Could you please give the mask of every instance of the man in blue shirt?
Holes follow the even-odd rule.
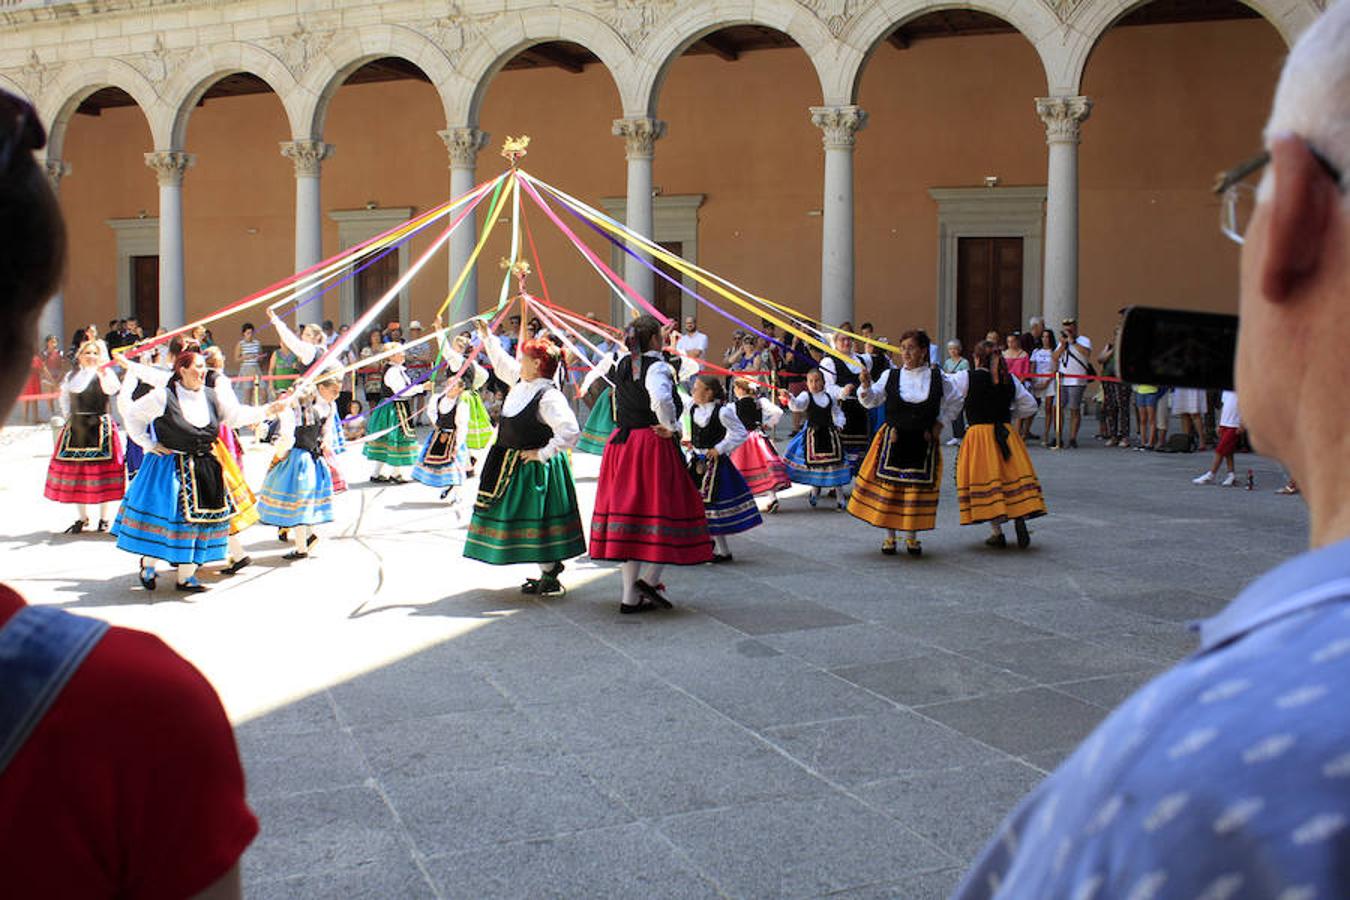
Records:
[[[1122,704],[1003,824],[956,892],[960,898],[1297,898],[1350,897],[1350,706],[1339,693],[1350,684],[1350,430],[1344,387],[1350,379],[1350,136],[1350,2],[1335,3],[1301,36],[1287,60],[1266,131],[1267,153],[1232,171],[1221,181],[1225,234],[1242,244],[1238,390],[1251,436],[1258,449],[1281,460],[1300,486],[1309,506],[1312,550],[1256,580],[1217,617],[1201,623],[1199,651]]]

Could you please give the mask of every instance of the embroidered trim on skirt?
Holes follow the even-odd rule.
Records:
[[[178,456],[147,454],[135,480],[131,483],[111,529],[119,549],[175,564],[203,564],[223,560],[227,557],[228,516],[215,521],[188,522],[184,514],[183,486]]]
[[[565,454],[557,453],[545,463],[531,461],[518,463],[501,474],[507,483],[498,483],[495,498],[485,506],[475,505],[465,540],[464,557],[496,565],[559,561],[582,555],[586,549],[571,470]]]
[[[578,452],[601,456],[609,438],[617,428],[613,413],[612,388],[606,388],[599,397],[590,412],[582,430],[581,436],[576,448]]]
[[[98,446],[83,448],[69,446],[71,435],[70,426],[63,428],[48,466],[44,495],[48,499],[63,503],[79,503],[94,504],[120,500],[126,493],[126,481],[122,442],[116,426],[108,415],[101,417]]]
[[[743,532],[762,524],[762,519],[746,481],[729,458],[721,457],[711,461],[695,450],[688,463],[688,470],[704,503],[709,533],[713,535],[729,535]]]
[[[731,461],[744,478],[751,493],[756,496],[789,488],[792,483],[789,477],[787,465],[767,436],[757,429],[751,431],[748,438],[731,453]]]
[[[935,529],[942,473],[942,454],[936,442],[929,442],[927,455],[921,468],[894,470],[881,464],[890,452],[889,440],[894,436],[894,428],[883,426],[861,464],[852,494],[847,505],[848,512],[861,520],[877,527],[907,531],[926,531]]]
[[[957,492],[961,525],[1004,519],[1033,518],[1046,514],[1046,507],[1034,467],[1023,442],[1013,427],[1008,428],[1009,459],[1004,459],[994,435],[994,424],[980,424],[969,427],[962,442],[956,465]]]
[[[412,427],[408,400],[395,400],[383,406],[377,407],[369,418],[367,433],[378,436],[364,443],[363,455],[368,459],[394,466],[412,466],[417,462],[419,450]]]
[[[464,445],[457,440],[457,436],[453,430],[434,429],[424,442],[419,460],[412,473],[412,478],[420,483],[437,488],[443,488],[461,485],[464,480],[464,471],[468,461]],[[453,439],[454,447],[450,446]]]
[[[330,471],[325,461],[300,448],[292,448],[285,459],[273,465],[268,471],[259,494],[258,509],[263,524],[281,527],[322,524],[333,521],[332,505],[333,485]]]
[[[838,439],[837,431],[832,432],[834,440],[830,442],[837,452],[831,453],[828,448],[816,448],[814,433],[809,426],[803,428],[789,441],[783,456],[791,482],[820,487],[837,487],[847,485],[852,479],[852,469],[842,452]],[[831,460],[809,463],[808,459]]]
[[[588,554],[595,560],[643,561],[660,564],[691,565],[711,562],[713,551],[704,505],[685,467],[683,456],[673,439],[660,437],[650,428],[632,428],[623,443],[608,443],[602,456]]]

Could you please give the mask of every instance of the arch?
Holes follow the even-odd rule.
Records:
[[[863,72],[870,57],[890,33],[907,22],[929,13],[952,8],[972,9],[998,17],[1009,24],[1030,42],[1045,68],[1048,86],[1054,84],[1053,73],[1059,50],[1060,23],[1045,5],[1014,0],[979,0],[975,2],[933,2],[929,0],[878,0],[863,11],[841,36],[841,60],[833,70],[836,79],[827,85],[827,97],[832,92],[839,102],[849,104],[856,102]]]
[[[1082,38],[1074,44],[1065,58],[1064,78],[1070,94],[1079,92],[1089,58],[1103,36],[1117,21],[1136,8],[1147,5],[1152,0],[1101,0],[1084,11],[1082,23],[1075,23]],[[1312,0],[1240,0],[1244,4],[1257,12],[1275,29],[1287,46],[1291,46],[1298,37],[1318,16],[1320,9]]]
[[[146,117],[151,133],[153,149],[174,149],[170,143],[172,115],[149,80],[130,64],[114,58],[91,58],[64,65],[54,82],[44,91],[38,109],[49,126],[48,158],[61,159],[66,128],[81,102],[96,91],[106,87],[116,87],[126,92],[136,103]]]
[[[0,88],[25,100],[31,103],[35,103],[34,98],[30,97],[27,91],[16,82],[4,75],[0,73]]]
[[[838,54],[837,43],[824,22],[797,3],[786,0],[760,0],[728,3],[723,0],[698,0],[684,5],[641,45],[637,54],[642,66],[635,87],[632,107],[625,97],[625,110],[628,115],[656,116],[659,93],[674,63],[693,43],[720,29],[736,25],[757,25],[774,29],[787,35],[806,53],[820,81],[824,103],[832,103],[829,84]]]
[[[548,41],[567,41],[581,45],[598,57],[614,79],[624,109],[628,109],[629,95],[624,88],[632,82],[628,76],[633,67],[633,57],[624,41],[607,22],[589,13],[575,9],[556,7],[531,9],[502,17],[476,36],[459,64],[470,92],[454,97],[449,111],[452,123],[477,126],[483,102],[493,78],[516,54],[531,46]]]
[[[331,101],[348,76],[366,63],[382,57],[396,57],[415,64],[431,81],[449,115],[448,97],[460,90],[464,80],[455,69],[450,58],[442,48],[420,32],[404,26],[380,24],[343,29],[303,75],[297,86],[295,101],[285,103],[293,128],[294,140],[321,139]]]
[[[220,78],[241,72],[253,75],[267,83],[285,107],[290,127],[294,131],[296,123],[292,106],[300,94],[295,78],[282,61],[270,52],[251,44],[236,42],[209,45],[193,54],[189,63],[165,85],[162,93],[165,103],[173,112],[170,147],[181,148],[185,146],[187,127],[191,113],[201,99]]]

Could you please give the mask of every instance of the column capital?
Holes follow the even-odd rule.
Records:
[[[320,140],[309,140],[280,142],[279,147],[282,156],[293,161],[296,177],[320,177],[322,162],[334,154],[335,147]]]
[[[487,144],[490,139],[490,134],[477,128],[465,126],[449,128],[437,133],[444,143],[450,158],[450,169],[472,169],[476,167],[477,155]]]
[[[1046,125],[1047,143],[1072,143],[1077,144],[1080,140],[1081,123],[1089,117],[1093,104],[1091,100],[1084,96],[1037,97],[1035,101],[1037,114]]]
[[[195,156],[181,151],[157,151],[144,154],[145,164],[156,172],[160,186],[181,186],[186,170],[195,164]]]
[[[60,182],[63,177],[72,173],[72,166],[64,160],[46,159],[43,163],[44,171],[53,190],[59,189]]]
[[[852,150],[855,145],[857,132],[865,128],[868,120],[868,112],[855,105],[840,106],[810,107],[811,123],[823,131],[823,145],[828,150]]]
[[[626,159],[651,159],[654,155],[654,143],[665,135],[668,126],[665,121],[647,117],[627,117],[613,120],[612,135],[625,139],[626,147]]]

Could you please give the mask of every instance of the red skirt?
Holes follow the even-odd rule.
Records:
[[[67,445],[68,431],[63,429],[49,464],[44,494],[46,498],[57,502],[94,504],[120,500],[125,495],[126,481],[122,443],[116,425],[106,416],[106,434],[99,448],[71,448]]]
[[[788,475],[786,464],[767,437],[760,431],[754,430],[744,442],[731,453],[731,461],[744,477],[752,494],[757,496],[773,491],[789,489],[792,484]]]
[[[687,470],[683,457],[673,439],[659,437],[649,428],[632,429],[623,443],[615,443],[612,436],[602,455],[588,553],[593,560],[641,561],[662,564],[689,565],[710,562],[714,548],[708,529],[704,505]]]

